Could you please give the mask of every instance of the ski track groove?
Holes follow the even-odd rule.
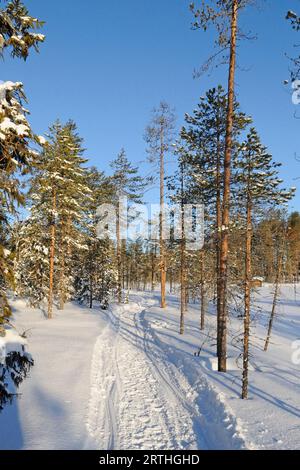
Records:
[[[190,386],[184,376],[169,363],[165,356],[163,362],[161,356],[164,352],[160,351],[160,355],[149,346],[149,337],[155,349],[157,348],[155,341],[154,342],[155,333],[152,333],[145,319],[146,310],[144,309],[139,316],[135,317],[136,326],[144,336],[144,348],[145,352],[157,374],[161,379],[171,394],[175,395],[177,399],[189,414],[193,420],[192,426],[197,427],[199,433],[201,434],[197,436],[197,441],[198,447],[208,447],[208,443],[204,433],[201,431],[200,422],[200,413],[197,405],[194,401],[195,395],[195,391]],[[192,402],[188,401],[187,397],[191,398]]]
[[[212,417],[213,428],[199,407],[198,394],[206,386],[205,381],[193,387],[184,375],[168,357],[168,353],[145,318],[147,309],[157,303],[148,301],[138,296],[133,296],[133,302],[126,305],[116,305],[107,311],[108,324],[99,337],[95,345],[91,373],[91,392],[87,422],[88,433],[96,444],[98,449],[111,450],[115,449],[130,450],[140,449],[151,450],[176,449],[206,449],[215,448],[214,433],[228,445],[231,438],[215,413]],[[234,422],[233,418],[223,410],[221,402],[216,403],[229,423]],[[213,406],[215,395],[209,388],[208,398]],[[237,441],[238,447],[243,448],[242,439]]]

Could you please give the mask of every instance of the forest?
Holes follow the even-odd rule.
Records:
[[[253,2],[249,0],[199,1],[189,5],[191,25],[197,42],[198,30],[214,30],[216,54],[208,57],[200,73],[212,73],[221,63],[228,87],[215,82],[183,116],[178,116],[173,104],[163,100],[149,104],[149,115],[143,134],[146,171],[142,171],[119,141],[120,151],[105,170],[90,163],[89,152],[74,120],[56,119],[42,135],[36,134],[30,123],[25,83],[9,81],[0,82],[0,146],[1,164],[0,187],[0,429],[2,434],[1,415],[22,400],[22,387],[31,381],[40,360],[31,349],[31,319],[27,325],[25,311],[40,312],[44,330],[52,331],[61,315],[73,308],[87,318],[90,310],[114,326],[124,340],[126,333],[120,323],[126,319],[130,325],[142,298],[148,302],[141,312],[157,303],[154,315],[157,328],[162,329],[171,314],[175,337],[188,343],[192,327],[199,337],[183,361],[200,361],[209,344],[218,380],[225,382],[232,369],[232,345],[236,362],[235,381],[240,405],[253,397],[251,378],[256,359],[253,344],[259,339],[264,356],[259,356],[263,368],[263,357],[270,357],[278,342],[277,323],[287,288],[294,296],[294,319],[290,325],[297,341],[296,315],[299,311],[300,255],[300,212],[291,209],[297,188],[284,183],[282,176],[282,163],[274,158],[260,135],[254,118],[239,103],[236,82],[239,44],[247,39],[247,33],[241,30],[239,19]],[[43,54],[43,43],[48,41],[43,33],[44,21],[33,17],[21,0],[1,1],[0,10],[0,45],[4,71],[6,57],[24,60],[36,52]],[[286,70],[295,94],[299,88],[299,57],[287,58]],[[133,233],[129,226],[137,227],[142,208],[157,202],[158,211],[151,212],[145,223],[146,233]],[[131,363],[139,364],[140,359],[124,347],[119,364],[130,372]],[[131,382],[136,379],[135,398],[143,385],[142,373],[150,374],[146,363],[140,365],[140,371],[132,372]],[[287,8],[285,20],[296,33],[300,28],[300,16]],[[112,336],[102,341],[103,367],[112,357]],[[257,292],[269,288],[269,310],[257,306]],[[99,227],[108,230],[108,206],[116,209],[110,234],[99,236]],[[150,335],[143,312],[131,331],[145,330],[140,334]],[[121,433],[125,422],[121,410],[109,432]],[[190,247],[197,224],[201,224],[203,234],[200,246]],[[149,436],[139,445],[156,448],[146,424],[142,435]],[[126,199],[126,224],[124,232],[120,201]],[[24,311],[21,324],[14,318],[20,302]],[[164,445],[173,448],[195,448],[176,443],[167,440]],[[122,448],[139,448],[137,442],[128,440]],[[100,444],[115,449],[123,440]],[[264,322],[256,336],[255,327],[262,317]],[[202,219],[195,207],[203,207]],[[299,172],[299,164],[295,162],[295,177]],[[196,315],[191,328],[190,315]],[[94,423],[93,437],[98,434]]]

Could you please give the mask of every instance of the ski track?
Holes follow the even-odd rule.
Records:
[[[87,428],[90,436],[99,449],[109,450],[114,449],[130,450],[139,449],[151,450],[170,449],[200,449],[223,448],[247,448],[234,417],[225,409],[225,405],[204,379],[191,386],[179,367],[175,365],[145,318],[146,310],[156,302],[134,295],[132,303],[119,306],[115,305],[107,313],[108,324],[97,340],[94,350],[91,374],[91,392],[87,422]],[[215,411],[206,412],[207,405]],[[193,367],[193,358],[190,358],[190,367]],[[200,406],[205,404],[204,414]]]

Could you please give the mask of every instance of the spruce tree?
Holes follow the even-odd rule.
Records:
[[[30,167],[33,154],[29,147],[34,137],[26,117],[27,112],[22,105],[26,100],[22,84],[8,81],[0,84],[0,200],[1,230],[7,231],[9,227],[8,223],[9,215],[15,212],[15,206],[24,202],[19,189],[19,182],[16,175],[28,170]],[[44,36],[31,31],[42,27],[43,23],[37,19],[30,16],[24,4],[18,0],[10,0],[0,9],[0,54],[4,57],[6,50],[10,51],[11,56],[26,59],[29,53],[29,48],[34,47],[37,51],[39,42],[44,41]],[[4,237],[1,233],[0,256],[0,335],[4,335],[4,325],[10,315],[10,309],[6,296],[6,288],[12,285],[13,275],[9,260],[5,254]]]
[[[28,122],[27,117],[28,112],[24,109],[24,101],[26,100],[21,83],[5,82],[0,85],[0,207],[0,215],[1,219],[0,230],[0,287],[0,334],[4,335],[4,325],[10,315],[10,308],[7,301],[6,294],[7,287],[11,287],[13,281],[12,258],[13,254],[7,257],[7,236],[11,231],[11,226],[12,218],[16,213],[17,208],[24,203],[24,196],[21,191],[19,178],[27,173],[31,167],[36,154],[32,147],[38,142],[38,139],[33,133]]]
[[[75,296],[80,302],[88,304],[91,309],[95,300],[99,302],[102,308],[107,308],[112,292],[116,286],[116,279],[117,275],[114,257],[113,242],[107,238],[103,240],[97,238],[97,227],[98,219],[97,210],[99,206],[104,203],[111,202],[113,194],[113,187],[108,177],[105,176],[103,172],[99,172],[95,167],[88,170],[87,179],[88,186],[92,192],[92,197],[86,207],[86,219],[85,236],[88,249],[77,255],[76,267]]]
[[[70,299],[74,291],[74,277],[73,254],[78,251],[87,250],[84,237],[85,213],[86,206],[92,198],[91,190],[87,182],[87,172],[84,165],[86,161],[82,156],[82,139],[78,136],[75,124],[71,121],[64,125],[56,122],[50,129],[48,140],[40,157],[36,158],[35,173],[32,179],[29,194],[31,205],[31,214],[25,225],[24,234],[25,239],[20,241],[20,248],[32,236],[37,251],[29,250],[20,251],[19,261],[21,266],[25,267],[25,272],[19,276],[28,276],[26,269],[36,263],[42,263],[47,269],[42,278],[48,287],[41,286],[40,296],[32,298],[34,302],[42,300],[47,292],[48,304],[48,317],[52,319],[52,311],[54,298],[58,299],[58,307],[62,310],[66,301]],[[38,260],[40,251],[44,255]],[[38,286],[38,279],[33,285]]]

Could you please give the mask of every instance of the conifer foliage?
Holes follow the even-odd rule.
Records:
[[[59,308],[63,310],[65,302],[73,295],[74,282],[73,257],[75,253],[88,250],[84,236],[83,228],[85,224],[85,209],[92,197],[92,191],[87,184],[87,171],[82,165],[87,162],[82,156],[82,142],[77,133],[75,124],[71,121],[64,125],[57,122],[50,129],[48,140],[41,155],[36,159],[35,168],[35,173],[31,181],[29,196],[31,201],[30,216],[22,229],[19,244],[19,290],[35,304],[47,298],[48,302],[48,317],[52,318],[53,302],[57,298]],[[25,245],[30,246],[32,242],[35,250],[21,250]]]
[[[12,229],[12,218],[16,212],[16,207],[24,203],[24,198],[21,192],[19,178],[30,171],[35,152],[31,147],[33,143],[39,143],[39,140],[33,133],[27,119],[28,112],[24,107],[25,96],[22,83],[8,81],[0,83],[0,338],[5,336],[11,314],[11,310],[7,296],[8,289],[14,287],[15,269],[15,258]],[[3,8],[0,8],[0,53],[3,59],[8,49],[12,57],[27,58],[32,47],[37,51],[39,43],[44,41],[45,36],[34,31],[42,26],[43,22],[30,16],[28,10],[20,0],[3,1]],[[32,359],[24,352],[15,351],[0,358],[0,411],[7,402],[11,402],[14,395],[9,387],[11,382],[17,387],[26,376],[33,363]]]
[[[4,0],[5,7],[0,9],[0,52],[2,55],[7,48],[12,56],[26,60],[29,54],[30,48],[34,48],[37,52],[39,44],[45,40],[45,36],[42,34],[35,31],[39,29],[43,26],[44,22],[37,19],[31,16],[22,1],[18,0]]]
[[[27,119],[27,112],[23,106],[25,99],[22,83],[5,82],[0,85],[0,198],[1,224],[0,228],[1,232],[0,249],[0,329],[3,333],[3,326],[10,315],[10,309],[6,299],[6,291],[7,287],[12,287],[14,277],[12,270],[12,262],[13,254],[9,252],[9,248],[7,245],[7,235],[10,231],[10,218],[15,214],[17,205],[18,206],[24,203],[24,197],[20,190],[20,176],[25,175],[29,170],[36,152],[31,148],[38,139],[33,134]]]

